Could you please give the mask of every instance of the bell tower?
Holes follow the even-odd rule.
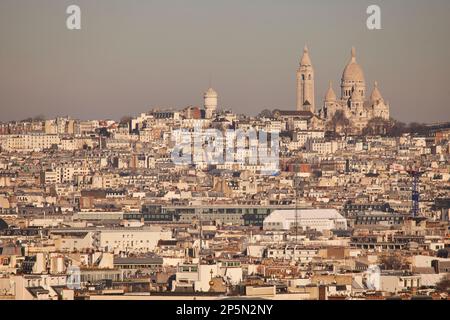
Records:
[[[314,71],[309,54],[308,46],[304,46],[303,55],[300,62],[300,65],[297,71],[297,111],[310,111],[314,113],[315,111],[314,75]]]

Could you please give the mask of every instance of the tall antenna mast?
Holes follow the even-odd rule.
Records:
[[[412,186],[411,188],[412,192],[411,199],[412,203],[411,212],[411,216],[414,218],[418,217],[420,212],[420,177],[426,172],[419,170],[421,169],[414,168],[410,168],[412,169],[407,170],[407,172],[412,179]]]
[[[297,246],[298,240],[298,185],[296,185],[295,188],[294,193],[295,191],[295,243]]]
[[[202,231],[202,213],[203,209],[199,209],[199,223],[200,231],[199,229],[200,235],[200,254],[202,250],[203,229]]]

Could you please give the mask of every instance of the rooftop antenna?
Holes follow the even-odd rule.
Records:
[[[412,179],[412,193],[411,198],[412,202],[411,215],[414,219],[415,218],[419,216],[420,209],[419,204],[420,206],[420,177],[426,172],[419,170],[421,169],[415,166],[410,168],[407,172]]]

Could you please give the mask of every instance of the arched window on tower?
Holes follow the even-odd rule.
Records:
[[[303,73],[302,75],[302,79],[304,82],[305,78],[305,75]]]

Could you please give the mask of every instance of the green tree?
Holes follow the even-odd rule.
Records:
[[[273,113],[269,109],[265,109],[259,113],[258,117],[261,118],[271,118],[273,117]]]
[[[439,281],[436,285],[436,289],[441,292],[445,292],[450,293],[450,276],[448,275],[447,274],[444,278]]]
[[[386,255],[381,258],[381,263],[385,270],[401,270],[402,268],[402,260],[398,257],[394,255]]]
[[[349,128],[350,128],[351,124],[350,120],[346,117],[345,113],[341,110],[337,110],[339,111],[336,111],[331,120],[330,123],[332,131],[336,133],[339,127],[340,128],[341,128],[344,133],[347,133]]]

